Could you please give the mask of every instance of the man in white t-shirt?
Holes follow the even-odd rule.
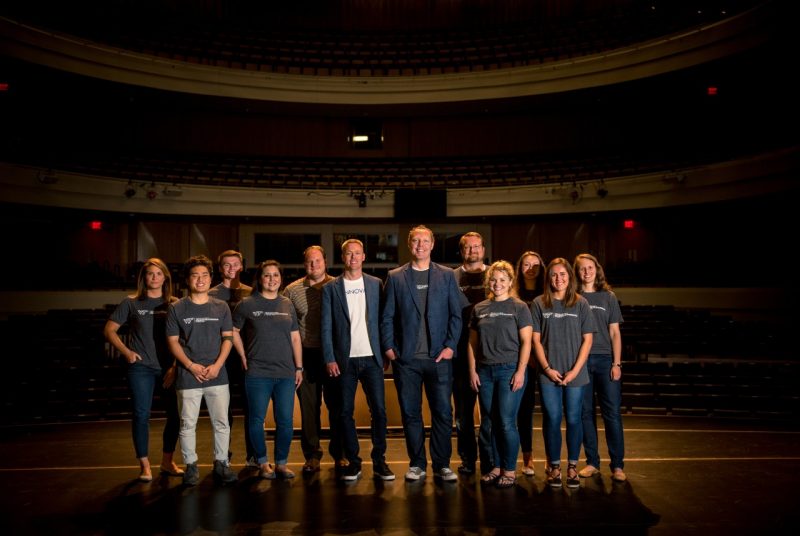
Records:
[[[380,351],[379,324],[381,288],[381,280],[362,271],[365,255],[363,243],[356,239],[348,239],[341,245],[344,273],[322,288],[321,327],[321,337],[323,356],[329,377],[338,378],[341,389],[341,412],[338,417],[341,425],[344,456],[350,464],[340,472],[340,479],[347,481],[357,480],[361,474],[362,461],[359,455],[359,446],[354,417],[356,391],[360,380],[371,412],[371,425],[373,477],[382,480],[394,480],[395,476],[385,461],[387,420],[385,406],[384,375],[384,361]]]

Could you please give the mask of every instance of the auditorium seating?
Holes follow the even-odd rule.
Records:
[[[104,24],[91,24],[77,13],[46,10],[18,13],[22,20],[138,53],[174,61],[232,69],[306,76],[388,77],[433,75],[494,70],[553,62],[607,51],[719,21],[758,4],[754,1],[670,3],[635,2],[623,9],[610,10],[604,15],[591,14],[570,18],[568,25],[560,24],[557,18],[515,21],[500,27],[485,27],[475,23],[471,29],[411,31],[388,30],[376,32],[292,28],[261,19],[200,21],[183,17],[179,24],[168,18],[133,12],[126,19],[111,20]]]
[[[623,375],[623,411],[628,413],[669,415],[724,416],[795,419],[800,417],[800,397],[794,381],[800,371],[800,362],[790,352],[786,339],[772,340],[771,346],[757,345],[743,346],[744,339],[759,340],[771,336],[766,324],[746,322],[748,337],[737,338],[737,353],[714,342],[742,330],[742,324],[727,317],[718,322],[710,311],[684,311],[671,306],[624,306],[623,340],[625,344]],[[2,394],[3,424],[130,418],[130,403],[123,362],[103,337],[103,326],[114,305],[101,309],[63,309],[35,315],[14,315],[0,322],[0,333],[8,343],[7,365],[13,379]],[[240,390],[232,391],[234,408],[241,408]],[[693,332],[691,338],[674,339],[681,330]],[[157,400],[152,414],[156,417],[164,415]],[[694,321],[703,329],[686,330]],[[393,397],[393,386],[387,385]],[[689,351],[696,347],[703,351]]]

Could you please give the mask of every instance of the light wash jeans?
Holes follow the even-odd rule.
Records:
[[[198,459],[196,452],[196,429],[202,400],[205,399],[214,432],[214,460],[226,461],[229,446],[230,434],[230,429],[228,421],[228,409],[230,401],[230,394],[228,384],[214,386],[179,390],[177,391],[180,416],[180,429],[179,438],[183,459],[186,464],[196,463]]]

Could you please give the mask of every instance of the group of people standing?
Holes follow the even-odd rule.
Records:
[[[409,461],[406,481],[421,481],[428,471],[423,414],[423,391],[430,410],[430,459],[434,477],[450,483],[459,477],[450,467],[454,410],[461,474],[481,473],[480,483],[505,488],[515,485],[517,457],[522,448],[522,474],[533,476],[533,412],[537,382],[540,386],[547,484],[561,488],[561,421],[566,416],[567,460],[566,483],[569,488],[600,472],[594,398],[601,404],[613,480],[625,481],[620,382],[621,368],[620,308],[596,257],[581,253],[572,264],[558,257],[545,267],[541,254],[526,250],[514,266],[505,260],[486,265],[482,235],[471,231],[460,238],[462,265],[454,270],[431,261],[435,233],[425,226],[415,226],[407,236],[411,261],[389,272],[385,282],[363,272],[364,244],[355,238],[341,244],[343,273],[335,278],[328,275],[323,247],[312,245],[304,251],[305,276],[284,287],[279,262],[270,259],[259,264],[252,289],[238,281],[244,264],[240,252],[225,251],[217,259],[223,282],[211,289],[212,262],[204,256],[193,257],[183,266],[188,291],[184,299],[173,298],[170,272],[160,259],[149,259],[140,270],[137,293],[123,300],[110,317],[104,330],[108,341],[126,358],[133,403],[133,439],[142,482],[154,478],[148,457],[148,425],[154,392],[160,389],[167,411],[160,469],[162,474],[180,476],[188,486],[199,483],[195,436],[201,400],[205,398],[214,433],[214,479],[223,484],[238,480],[230,468],[231,412],[229,378],[241,377],[244,390],[246,466],[257,468],[262,479],[295,477],[287,462],[292,437],[295,391],[300,402],[303,473],[320,471],[321,401],[327,405],[330,429],[329,450],[338,478],[352,481],[361,477],[362,465],[354,416],[357,385],[361,383],[371,415],[372,477],[390,481],[396,477],[385,460],[387,425],[383,372],[392,366]],[[263,426],[271,400],[275,422],[273,463],[269,462]],[[186,469],[181,471],[172,458],[178,439]],[[577,471],[581,444],[586,453],[586,467]],[[125,323],[131,330],[126,343],[117,332]],[[474,413],[477,400],[481,419],[476,439]]]

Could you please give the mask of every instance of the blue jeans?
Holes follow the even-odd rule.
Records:
[[[621,381],[612,381],[610,376],[613,360],[612,355],[590,354],[587,364],[590,382],[586,387],[584,393],[582,413],[583,443],[588,465],[600,468],[600,462],[598,447],[598,438],[595,412],[594,395],[596,394],[605,428],[605,436],[612,470],[624,467],[624,447],[623,428],[621,412]]]
[[[481,415],[481,442],[487,434],[491,437],[491,445],[486,446],[491,449],[494,465],[508,471],[515,471],[520,444],[520,438],[516,421],[525,386],[516,391],[512,391],[510,384],[517,367],[517,362],[512,363],[492,365],[479,365],[476,370],[480,380],[478,395]],[[525,383],[527,384],[527,370]],[[483,432],[485,427],[488,433]]]
[[[273,414],[276,425],[274,455],[275,464],[282,465],[287,463],[290,446],[293,434],[293,416],[295,393],[295,378],[278,378],[256,377],[247,374],[245,378],[245,385],[249,414],[247,426],[257,463],[262,464],[268,461],[264,429],[264,423],[270,399],[273,401]]]
[[[340,376],[342,399],[340,419],[343,437],[344,454],[351,464],[361,464],[362,460],[359,456],[359,446],[356,425],[354,417],[356,393],[359,381],[361,381],[371,416],[371,436],[372,446],[371,457],[376,467],[385,460],[387,419],[386,414],[384,380],[383,368],[378,364],[373,356],[349,358]]]
[[[155,392],[159,392],[166,414],[166,421],[162,436],[162,453],[173,453],[176,447],[179,431],[179,419],[176,395],[174,385],[167,389],[163,388],[163,371],[139,364],[133,364],[128,367],[127,373],[128,383],[131,390],[132,406],[132,433],[134,446],[137,458],[149,457],[149,421]]]
[[[471,387],[467,362],[467,349],[460,347],[458,357],[453,360],[453,392],[454,414],[457,438],[457,451],[464,465],[470,467],[475,465],[476,459],[480,458],[480,469],[482,473],[491,470],[494,466],[491,445],[491,425],[487,428],[480,426],[478,439],[476,442],[474,410],[478,395]]]
[[[425,434],[422,413],[422,391],[424,387],[431,414],[431,429],[430,452],[434,472],[449,466],[452,449],[451,439],[453,418],[451,402],[452,388],[452,360],[442,360],[437,364],[432,358],[420,359],[413,358],[402,362],[397,360],[393,362],[394,376],[405,434],[407,451],[411,467],[418,467],[425,470],[428,465],[425,450]]]
[[[561,448],[562,444],[561,427],[562,417],[566,418],[567,459],[571,463],[577,463],[579,459],[582,440],[583,439],[581,415],[585,386],[575,387],[569,387],[557,386],[548,380],[544,380],[539,384],[544,415],[543,434],[549,465],[560,465]]]

